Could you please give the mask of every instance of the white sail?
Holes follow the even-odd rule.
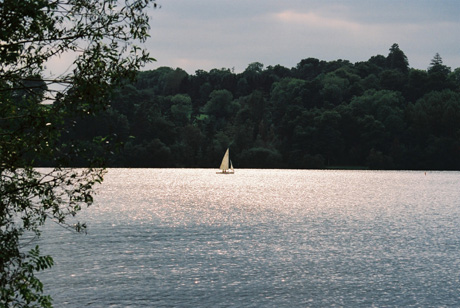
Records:
[[[234,172],[233,165],[230,159],[229,150],[230,149],[227,149],[224,156],[222,160],[222,162],[219,168],[221,171],[216,173],[227,174],[233,174]]]
[[[221,164],[219,169],[221,170],[225,170],[229,169],[229,149],[226,150],[228,151],[226,151]]]

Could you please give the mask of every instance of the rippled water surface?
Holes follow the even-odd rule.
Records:
[[[92,207],[85,209],[79,217],[89,225],[87,235],[74,234],[55,226],[48,226],[41,242],[42,252],[52,254],[56,265],[41,276],[47,292],[51,293],[56,307],[325,307],[336,306],[359,307],[381,307],[460,306],[460,172],[413,172],[256,170],[239,170],[233,175],[217,175],[213,169],[110,169]]]

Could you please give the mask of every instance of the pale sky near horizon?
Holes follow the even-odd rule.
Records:
[[[396,42],[408,57],[410,67],[425,70],[436,53],[441,54],[444,64],[454,69],[460,67],[460,0],[343,0],[277,0],[156,0],[161,7],[150,12],[151,37],[145,45],[157,62],[148,65],[144,69],[153,69],[163,66],[175,68],[179,67],[191,74],[200,69],[208,71],[214,68],[231,68],[237,73],[242,72],[250,63],[259,62],[266,66],[279,64],[288,68],[294,67],[303,59],[311,57],[327,61],[342,59],[352,62],[367,61],[370,57],[380,54],[386,56],[392,44]]]

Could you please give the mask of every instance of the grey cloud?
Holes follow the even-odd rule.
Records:
[[[460,34],[459,6],[455,0],[436,1],[422,0],[386,1],[362,0],[348,1],[306,0],[264,1],[194,0],[165,0],[160,10],[151,11],[152,37],[148,44],[151,54],[159,60],[153,67],[164,66],[180,67],[192,74],[195,70],[228,67],[241,71],[250,63],[256,61],[269,65],[280,64],[289,67],[295,66],[302,58],[313,57],[326,60],[345,59],[353,62],[364,61],[377,54],[387,54],[390,46],[396,41],[409,58],[410,66],[425,69],[435,53],[439,52],[448,66],[455,67],[460,66],[460,51],[456,42]],[[282,22],[277,16],[284,12],[289,16],[297,16],[300,21],[286,20]],[[297,15],[287,14],[294,11]]]

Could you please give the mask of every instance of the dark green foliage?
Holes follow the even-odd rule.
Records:
[[[280,153],[275,150],[261,147],[255,147],[243,151],[239,156],[239,165],[243,168],[278,168],[282,167],[282,158]]]
[[[114,108],[109,105],[114,90],[119,90],[118,95],[137,93],[137,88],[133,86],[121,89],[121,84],[126,85],[146,62],[153,60],[146,51],[135,44],[146,42],[149,25],[145,9],[153,0],[127,0],[122,2],[115,0],[50,1],[46,0],[0,0],[0,307],[52,307],[51,298],[43,294],[43,286],[35,274],[52,266],[52,257],[41,255],[38,247],[30,249],[31,237],[39,238],[42,226],[48,221],[53,221],[65,228],[79,232],[86,228],[74,218],[83,206],[90,206],[93,202],[94,186],[102,182],[105,171],[102,166],[116,155],[117,146],[129,139],[133,117],[137,112],[133,104],[114,102]],[[62,55],[73,57],[73,64],[67,72],[46,77],[45,63]],[[185,72],[177,70],[167,76],[163,91],[176,92],[182,88]],[[185,106],[173,112],[180,124],[191,112]],[[144,117],[149,121],[155,123],[151,116],[150,108]],[[37,166],[50,166],[45,169],[36,169]],[[85,168],[70,168],[78,165]]]
[[[391,46],[389,55],[387,57],[387,65],[389,69],[399,70],[402,74],[407,74],[409,70],[409,63],[407,58],[403,51],[399,48],[399,45],[395,43]]]
[[[327,62],[312,58],[303,59],[292,69],[278,65],[265,68],[262,63],[250,63],[244,72],[237,74],[228,69],[214,69],[209,72],[197,71],[195,75],[187,75],[180,69],[163,68],[138,74],[137,82],[120,90],[112,105],[111,120],[101,118],[100,126],[111,125],[106,123],[121,123],[116,134],[127,143],[124,151],[118,154],[115,166],[158,167],[217,167],[226,148],[230,145],[235,166],[249,168],[320,168],[350,166],[378,169],[459,169],[460,114],[460,69],[453,70],[443,65],[441,57],[437,53],[427,70],[411,69],[404,53],[397,44],[392,44],[388,56],[376,55],[366,61],[353,64],[345,60]],[[176,80],[173,87],[164,85],[167,80]],[[133,138],[126,139],[126,129]],[[124,126],[123,115],[129,127]]]

